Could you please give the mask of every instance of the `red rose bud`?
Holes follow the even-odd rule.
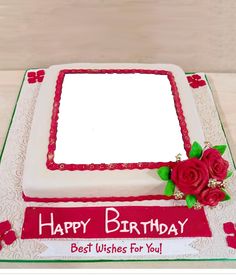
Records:
[[[227,176],[227,172],[229,165],[229,163],[224,159],[222,157],[219,151],[215,149],[210,148],[206,150],[205,150],[201,159],[206,165],[208,168],[209,173],[210,177],[215,179],[219,181],[223,181],[226,177]]]
[[[171,173],[171,180],[173,181],[180,191],[186,194],[191,194],[196,195],[200,193],[207,185],[209,180],[209,173],[206,164],[200,160],[196,158],[190,158],[192,159],[185,160],[177,163],[177,164],[173,169]]]
[[[204,190],[197,196],[198,202],[204,205],[212,206],[216,206],[219,202],[225,199],[225,194],[221,189],[217,188],[208,188]]]

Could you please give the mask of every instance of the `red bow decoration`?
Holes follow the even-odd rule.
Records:
[[[236,249],[236,229],[234,223],[230,222],[227,222],[223,224],[224,232],[230,236],[225,237],[227,238],[226,239],[228,246],[234,249]]]
[[[34,72],[36,71],[32,71],[28,72],[27,77],[28,75],[28,83],[32,84],[37,82],[41,83],[42,82],[44,78],[45,72],[44,70],[37,70],[39,71]]]
[[[6,245],[10,245],[16,240],[16,236],[14,231],[12,230],[10,222],[7,220],[5,221],[0,223],[0,251],[2,248],[1,241],[4,241]]]
[[[197,74],[193,74],[195,75],[187,76],[187,79],[189,83],[192,88],[198,88],[206,85],[206,81],[202,79],[201,80],[201,76]]]

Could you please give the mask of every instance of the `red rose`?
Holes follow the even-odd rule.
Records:
[[[221,201],[225,199],[225,193],[221,190],[218,188],[207,188],[200,193],[197,198],[200,203],[204,205],[215,206]]]
[[[193,159],[190,159],[178,162],[177,164],[173,169],[171,173],[171,178],[172,180],[179,189],[182,192],[186,194],[198,194],[205,188],[208,183],[209,179],[209,173],[205,163],[196,158],[191,158]]]
[[[210,177],[215,179],[219,181],[221,181],[225,179],[227,175],[227,171],[229,166],[229,163],[225,160],[222,157],[220,153],[220,152],[215,149],[210,148],[206,150],[205,150],[201,159],[206,165],[207,165]]]

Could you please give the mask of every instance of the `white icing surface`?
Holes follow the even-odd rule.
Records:
[[[46,70],[46,74],[40,90],[36,105],[26,157],[23,178],[23,190],[26,195],[30,197],[81,197],[132,196],[156,194],[162,194],[164,186],[156,175],[156,171],[147,169],[139,170],[89,171],[51,171],[46,168],[46,159],[53,100],[55,91],[55,86],[58,74],[60,70],[73,68],[74,69],[87,68],[104,69],[120,69],[124,68],[137,69],[148,69],[167,70],[173,73],[179,92],[183,110],[188,128],[191,141],[197,140],[203,145],[204,138],[200,122],[192,96],[191,92],[184,73],[179,67],[172,65],[167,65],[161,64],[157,65],[145,64],[73,64],[65,65],[53,66]],[[175,151],[172,153],[173,157],[180,151]],[[163,145],[166,149],[168,145]],[[173,139],[177,138],[174,134]]]
[[[183,145],[183,141],[177,116],[171,89],[170,83],[166,75],[142,74],[66,74],[64,79],[60,103],[56,147],[54,161],[58,163],[76,164],[125,163],[173,161],[177,153],[181,153],[183,158],[187,158]]]

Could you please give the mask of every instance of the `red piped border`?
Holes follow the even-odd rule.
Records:
[[[94,74],[102,74],[106,73],[110,74],[114,73],[121,74],[138,73],[143,74],[147,74],[166,75],[170,81],[172,93],[177,114],[180,126],[184,144],[184,147],[188,155],[191,147],[190,138],[189,138],[187,126],[183,112],[178,90],[173,74],[169,71],[161,70],[133,69],[66,69],[60,71],[57,80],[52,113],[47,158],[46,165],[48,169],[53,170],[68,170],[72,171],[77,170],[83,171],[84,170],[98,170],[102,171],[105,170],[144,169],[154,169],[160,167],[161,162],[150,162],[128,163],[113,163],[107,164],[103,163],[99,164],[76,164],[54,163],[54,153],[56,148],[57,132],[59,113],[60,102],[62,91],[62,86],[64,78],[66,74],[81,74],[85,73]]]
[[[159,194],[155,195],[142,195],[138,196],[118,197],[83,197],[77,198],[79,197],[63,198],[47,198],[31,197],[27,196],[23,193],[22,192],[22,196],[25,202],[42,202],[47,203],[54,202],[52,203],[65,202],[85,202],[83,203],[90,202],[129,202],[140,201],[149,200],[147,201],[154,200],[172,200],[176,198],[173,196],[167,196]]]

